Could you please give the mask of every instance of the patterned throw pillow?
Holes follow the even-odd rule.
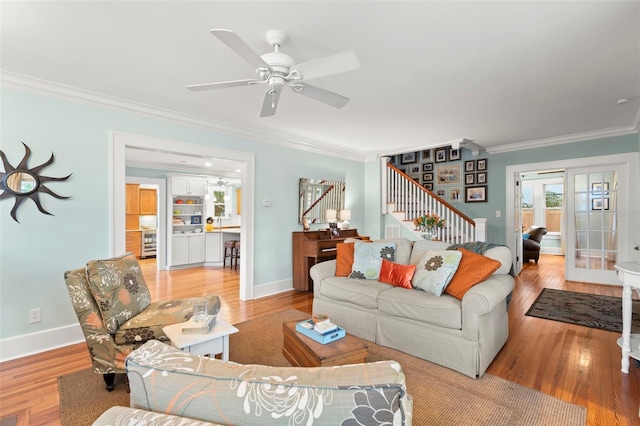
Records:
[[[135,256],[130,254],[110,259],[91,261],[87,263],[87,275],[90,290],[97,302],[106,329],[111,333],[115,333],[122,324],[149,306],[151,298],[149,291]]]
[[[427,251],[417,264],[416,269],[412,282],[413,287],[419,289],[436,296],[440,296],[456,272],[462,256],[462,252],[455,250],[445,250],[443,251]]]
[[[382,259],[382,264],[380,272],[379,281],[385,283],[398,287],[413,289],[411,282],[417,265],[404,265],[390,262],[385,259]]]
[[[444,291],[462,301],[463,296],[470,288],[486,279],[490,276],[501,266],[501,262],[462,248],[456,249],[462,253],[462,257],[458,268],[455,274],[449,284]]]
[[[352,278],[378,280],[380,271],[382,263],[382,258],[392,262],[395,261],[396,243],[370,243],[356,242],[354,246],[354,260],[351,273],[348,277]]]

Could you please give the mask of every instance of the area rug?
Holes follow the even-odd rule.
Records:
[[[400,363],[405,374],[408,392],[413,398],[413,425],[443,425],[456,424],[468,426],[501,425],[556,425],[560,426],[585,425],[587,408],[572,404],[488,374],[476,380],[451,370],[385,347],[369,342],[369,361],[393,359]],[[282,322],[307,319],[307,314],[293,310],[287,310],[235,325],[241,331],[230,336],[230,359],[238,363],[284,366],[290,365],[282,354]],[[106,408],[95,409],[88,399],[97,394],[104,405],[127,405],[128,398],[125,386],[119,386],[111,393],[104,392],[101,376],[86,371],[75,374],[73,380],[66,380],[67,376],[60,379],[61,412],[68,416],[72,411],[92,413],[85,418],[96,419]],[[92,420],[80,423],[64,421],[68,417],[62,416],[62,424],[67,425],[91,424]],[[83,380],[82,373],[86,376],[93,374],[98,380],[94,384]],[[68,387],[82,388],[83,392],[68,392]]]
[[[597,295],[585,293],[544,288],[525,315],[562,322],[606,330],[618,333],[622,333],[622,303],[620,297]],[[640,332],[640,300],[633,300],[632,333]]]

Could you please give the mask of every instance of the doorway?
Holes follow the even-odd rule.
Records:
[[[154,152],[161,152],[199,156],[203,158],[220,158],[239,162],[241,170],[240,174],[243,187],[241,198],[242,209],[241,222],[242,233],[240,239],[243,250],[243,260],[240,264],[240,277],[239,294],[241,300],[253,300],[253,251],[253,239],[248,237],[253,235],[254,211],[254,172],[255,154],[228,150],[210,146],[184,143],[116,132],[112,136],[113,157],[112,212],[110,227],[110,233],[112,237],[111,251],[113,256],[124,252],[126,244],[125,239],[125,214],[126,148],[132,148]]]
[[[565,261],[565,279],[569,280],[603,284],[619,284],[614,270],[607,266],[631,258],[631,217],[624,212],[637,211],[638,201],[632,194],[635,189],[626,183],[638,181],[638,152],[612,155],[508,166],[506,170],[506,206],[517,206],[506,213],[507,244],[514,254],[513,263],[514,269],[518,274],[522,267],[522,214],[518,185],[523,174],[540,170],[564,170],[566,174],[565,198],[566,207],[561,224],[563,237],[562,243],[566,252]],[[603,173],[616,170],[616,202],[615,210],[611,211],[613,204],[609,198],[609,210],[604,209],[606,203],[604,185],[597,186],[612,176]],[[581,185],[584,180],[588,184],[596,184],[592,188]],[[591,222],[584,223],[584,217],[590,217]],[[590,269],[580,266],[586,264],[592,265]],[[609,197],[614,196],[613,192],[609,190]],[[591,202],[596,209],[591,211]],[[605,228],[605,220],[609,221]],[[615,230],[610,229],[615,224]]]

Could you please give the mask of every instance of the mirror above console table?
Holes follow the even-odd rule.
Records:
[[[303,224],[303,218],[307,218],[307,223],[312,224],[320,224],[328,222],[326,215],[327,210],[337,211],[338,212],[345,209],[345,182],[322,179],[300,178],[299,185],[299,219],[298,223]]]

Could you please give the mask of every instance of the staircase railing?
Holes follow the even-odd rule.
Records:
[[[435,214],[446,220],[446,228],[437,230],[437,239],[455,244],[476,241],[484,241],[484,238],[479,238],[476,234],[476,222],[435,194],[423,187],[410,177],[391,164],[387,163],[386,176],[386,203],[391,206],[394,213],[401,213],[404,222],[412,222],[408,225],[413,226],[413,219],[419,216],[430,213]]]

